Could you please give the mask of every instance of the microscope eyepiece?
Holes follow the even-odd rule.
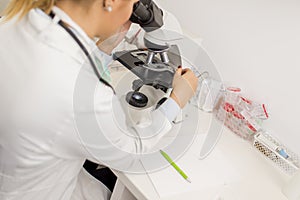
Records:
[[[150,32],[160,28],[163,26],[163,11],[151,0],[140,0],[139,2],[135,3],[133,8],[133,12],[130,18],[131,22],[139,24],[146,32]]]
[[[134,4],[133,13],[132,15],[137,19],[139,24],[142,25],[146,25],[150,23],[153,19],[153,14],[150,9],[149,11],[148,9],[143,3],[139,1],[140,2],[138,2]]]

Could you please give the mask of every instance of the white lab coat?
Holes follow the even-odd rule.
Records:
[[[84,67],[86,58],[82,51],[70,36],[57,24],[57,20],[61,18],[69,23],[91,53],[95,45],[70,18],[56,8],[55,12],[61,13],[53,20],[41,14],[39,10],[33,10],[18,23],[14,20],[0,25],[0,158],[0,199],[44,200],[73,199],[109,199],[110,191],[101,183],[81,169],[86,158],[118,169],[129,167],[135,162],[131,155],[149,151],[171,127],[170,119],[176,115],[173,108],[172,114],[167,117],[163,111],[170,107],[175,108],[174,103],[170,98],[164,105],[163,109],[152,111],[152,123],[146,127],[129,127],[137,134],[146,134],[156,131],[156,135],[147,140],[143,140],[137,137],[129,137],[124,134],[125,118],[122,110],[111,89],[98,81],[90,66]],[[94,105],[86,104],[85,99],[74,97],[78,82],[78,76],[82,82],[85,89],[92,87],[94,94]],[[95,117],[99,127],[99,131],[92,130],[88,119]],[[107,56],[98,51],[98,57],[104,64],[107,60]],[[117,118],[113,113],[118,113]]]

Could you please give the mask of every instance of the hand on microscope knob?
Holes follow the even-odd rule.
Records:
[[[180,65],[177,70],[174,76],[173,83],[173,89],[171,94],[170,97],[175,100],[178,105],[182,108],[185,106],[188,101],[192,98],[195,93],[197,89],[198,83],[198,79],[193,72],[189,69],[183,69]]]

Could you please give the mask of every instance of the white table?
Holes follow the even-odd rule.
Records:
[[[138,175],[114,171],[118,178],[118,180],[111,200],[119,200],[123,199],[127,200],[136,199],[151,199],[149,200],[160,199],[166,200],[169,199],[175,200],[190,199],[199,199],[232,200],[236,199],[251,200],[257,199],[268,200],[282,200],[286,199],[281,192],[281,187],[288,181],[289,177],[278,169],[273,167],[269,161],[253,148],[249,142],[240,138],[226,128],[225,128],[221,137],[214,151],[219,151],[226,155],[226,162],[228,162],[235,166],[235,168],[239,174],[239,180],[227,186],[224,186],[220,191],[220,188],[212,188],[208,189],[199,187],[199,189],[189,192],[179,193],[174,196],[165,196],[161,198],[157,192],[147,174]],[[212,114],[201,113],[200,118],[202,128],[199,133],[200,134],[207,132]],[[201,160],[196,160],[193,162],[187,164],[191,166],[196,162],[201,162]],[[204,183],[208,180],[202,179],[203,183]],[[234,198],[228,194],[233,193]],[[184,156],[179,159],[185,159]]]
[[[235,196],[244,200],[262,199],[282,200],[286,199],[281,192],[281,188],[287,181],[289,177],[277,169],[273,167],[269,161],[263,157],[247,142],[238,137],[228,130],[225,129],[221,138],[215,149],[221,151],[227,155],[228,161],[232,163],[240,173],[241,177],[237,183],[231,185],[227,192],[226,187],[221,192],[218,190],[203,190],[199,187],[199,191],[195,191],[188,193],[178,194],[175,196],[165,197],[161,199],[181,200],[182,199],[222,199],[227,200],[226,193],[230,193],[234,189]],[[112,198],[113,200],[118,199],[134,199],[130,194],[131,193],[137,199],[160,199],[151,182],[145,173],[145,175],[128,174],[119,172],[114,172],[118,177],[118,182],[115,189],[115,193]],[[130,192],[128,194],[127,188]]]

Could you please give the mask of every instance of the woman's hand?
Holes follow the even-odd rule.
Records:
[[[170,96],[171,98],[175,100],[178,105],[182,108],[186,105],[186,104],[192,97],[195,93],[198,85],[198,79],[193,72],[189,69],[183,69],[179,67],[176,72],[174,76],[173,83],[173,90]]]
[[[117,33],[112,36],[108,38],[103,39],[103,38],[98,41],[97,44],[98,48],[102,51],[109,55],[112,53],[113,49],[117,47],[122,41],[126,35],[132,23],[129,21],[128,21],[122,26],[121,26]]]

